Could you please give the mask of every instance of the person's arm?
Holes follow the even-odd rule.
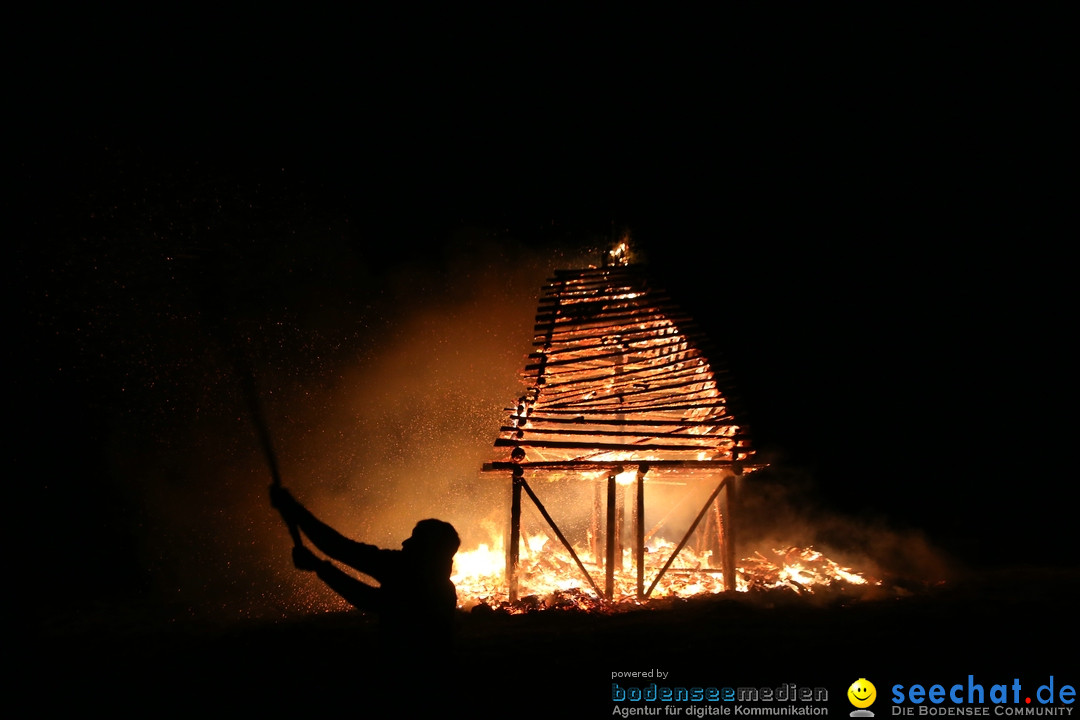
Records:
[[[320,559],[306,548],[297,546],[293,550],[294,563],[298,569],[313,571],[328,586],[348,602],[359,609],[367,611],[381,611],[380,601],[381,595],[378,589],[365,583],[343,571],[328,560]]]
[[[296,524],[308,538],[315,547],[328,556],[351,565],[357,556],[367,554],[365,548],[370,547],[346,537],[314,516],[311,512],[294,498],[288,490],[277,486],[271,486],[271,504],[280,511],[286,522]]]

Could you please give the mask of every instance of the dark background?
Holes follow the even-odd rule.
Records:
[[[174,454],[167,436],[215,398],[230,370],[197,360],[221,337],[223,317],[246,332],[295,322],[302,352],[264,358],[282,378],[308,379],[329,371],[320,359],[340,327],[358,347],[378,347],[389,286],[410,275],[446,278],[492,262],[563,266],[629,231],[637,251],[722,348],[759,450],[775,467],[760,479],[806,507],[916,534],[969,570],[1074,565],[1069,432],[1073,395],[1065,379],[1073,319],[1065,205],[1067,103],[1061,82],[1064,48],[1039,24],[973,17],[949,28],[912,18],[780,17],[728,23],[686,17],[655,25],[649,17],[545,18],[496,23],[490,18],[275,15],[235,14],[25,18],[7,141],[17,223],[7,269],[15,334],[7,346],[15,468],[8,494],[30,501],[10,506],[31,539],[26,580],[58,606],[80,596],[147,592],[144,540],[155,517],[132,502],[115,470],[127,439],[143,430]],[[218,439],[249,454],[256,441],[246,429]]]

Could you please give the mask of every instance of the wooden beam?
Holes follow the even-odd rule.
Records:
[[[596,592],[598,596],[602,595],[600,590],[575,551],[572,546],[538,497],[526,481],[522,477],[521,486],[528,495],[558,539],[570,555],[586,579]]]
[[[737,476],[733,476],[728,483],[720,503],[721,525],[722,534],[721,538],[722,548],[721,566],[723,573],[725,592],[732,593],[737,591],[737,573],[736,564],[737,560],[734,515],[734,509],[737,497]]]
[[[710,442],[716,443],[717,438],[708,436],[701,436],[699,444],[693,444],[637,443],[631,444],[564,441],[539,439],[532,440],[527,437],[520,439],[511,439],[497,438],[494,444],[497,447],[515,447],[547,449],[577,449],[591,451],[595,453],[617,451],[623,451],[640,453],[665,450],[678,451],[711,450],[726,451],[725,448],[704,444]]]
[[[607,417],[588,420],[590,424],[617,427],[642,426],[647,428],[672,426],[685,428],[702,427],[730,427],[740,425],[731,417],[719,417],[699,420],[691,419],[623,419]],[[579,425],[585,422],[583,418],[547,415],[541,412],[531,413],[526,417],[530,427],[542,424],[570,424]],[[513,411],[508,407],[506,411]],[[503,429],[515,429],[503,427]]]
[[[606,546],[606,561],[605,565],[606,577],[605,596],[608,601],[613,600],[614,590],[615,548],[615,513],[616,491],[616,476],[613,472],[607,479]]]
[[[636,587],[636,595],[639,600],[644,600],[644,575],[645,571],[644,548],[644,531],[645,515],[644,486],[645,476],[648,471],[648,465],[639,465],[636,475],[636,497],[634,518],[635,522],[635,541]]]
[[[723,398],[711,398],[706,402],[669,404],[638,408],[622,412],[633,415],[640,415],[655,412],[666,412],[696,410],[715,410],[722,413],[726,412],[727,408]],[[577,409],[544,408],[544,412],[553,414],[583,418],[579,421],[584,422],[585,411]],[[620,410],[614,407],[610,408],[589,408],[587,414],[591,416],[602,416],[612,414],[620,414]],[[642,419],[635,422],[642,423]]]
[[[535,471],[549,470],[554,471],[603,471],[623,466],[636,460],[630,459],[603,461],[573,460],[538,461],[522,462],[520,466]],[[735,463],[730,460],[674,460],[666,459],[656,460],[648,459],[651,468],[661,472],[690,471],[699,470],[704,471],[721,468],[731,468]],[[519,464],[511,461],[496,461],[484,463],[482,472],[503,471],[510,469]],[[752,472],[767,467],[768,463],[747,463],[741,460],[739,464],[745,472]]]
[[[613,346],[606,346],[611,351],[588,353],[579,348],[573,348],[569,351],[560,353],[549,349],[533,355],[544,361],[544,366],[548,368],[560,368],[588,362],[596,362],[622,356],[638,354],[645,350],[638,350],[630,353],[624,349]],[[674,356],[675,362],[686,362],[693,359],[705,359],[706,355],[691,345],[687,348],[676,350],[672,353],[658,355],[650,365],[658,365],[660,360],[666,361]],[[524,372],[526,376],[540,367],[540,363],[530,363],[525,365]],[[689,343],[684,337],[679,341],[671,343],[672,346],[681,346]],[[663,350],[663,345],[657,349]]]
[[[517,573],[519,561],[521,529],[521,497],[523,477],[515,474],[512,479],[512,488],[511,507],[510,530],[508,544],[507,568],[508,591],[510,603],[516,602],[518,598],[518,582]]]
[[[610,438],[627,437],[642,437],[692,440],[696,441],[705,440],[724,443],[734,443],[737,439],[733,436],[687,434],[688,427],[683,423],[671,423],[680,427],[673,431],[659,431],[655,428],[644,427],[639,431],[592,429],[564,428],[557,429],[536,427],[531,424],[528,428],[521,428],[506,426],[500,428],[501,433],[512,435],[516,437],[519,432],[533,436],[541,435],[566,436],[590,436]],[[699,426],[709,427],[722,426],[726,423],[703,423]]]
[[[715,500],[727,482],[729,477],[725,476],[710,496],[684,536],[653,581],[645,595],[646,598],[650,595],[660,580],[686,544],[711,505]]]

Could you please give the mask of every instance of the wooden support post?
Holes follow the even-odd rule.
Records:
[[[616,482],[616,515],[615,538],[615,548],[614,557],[616,570],[622,572],[624,568],[624,549],[625,543],[624,536],[626,532],[625,525],[625,486]]]
[[[602,496],[601,483],[597,481],[593,483],[594,491],[593,506],[590,527],[590,550],[594,559],[598,564],[602,564],[603,560],[601,556],[600,545],[602,502]]]
[[[518,473],[522,470],[515,466],[512,484],[510,530],[508,542],[507,567],[508,590],[510,602],[516,602],[518,598],[518,588],[517,571],[519,562],[521,525],[521,499],[523,478]]]
[[[644,547],[644,525],[645,521],[644,502],[644,485],[645,475],[648,470],[648,466],[643,464],[638,466],[636,481],[636,498],[634,514],[635,526],[635,539],[636,587],[636,593],[638,600],[644,600],[644,576],[645,572]]]
[[[615,545],[615,526],[616,474],[610,474],[607,480],[606,549],[605,577],[606,581],[605,591],[606,599],[610,602],[614,595]]]
[[[737,591],[737,581],[735,535],[733,516],[733,510],[736,499],[736,477],[732,476],[725,485],[724,493],[717,501],[720,506],[718,521],[719,521],[721,549],[721,564],[723,575],[725,592],[729,593]]]
[[[708,544],[707,548],[711,553],[711,560],[710,565],[715,568],[717,562],[722,562],[725,545],[724,544],[724,520],[721,508],[722,502],[719,497],[713,504],[712,512],[708,521],[709,525]]]
[[[711,528],[709,535],[705,538],[706,544],[705,549],[710,552],[710,557],[713,564],[721,558],[723,551],[723,519],[720,507],[720,500],[714,501],[714,508],[710,524]]]
[[[703,523],[695,537],[695,551],[699,556],[711,548],[713,543],[711,539],[715,534],[715,523],[714,525],[715,512],[706,514]],[[713,508],[717,505],[714,501]]]
[[[728,578],[730,574],[728,564],[724,514],[721,507],[723,503],[722,499],[718,497],[714,504],[712,517],[715,530],[713,537],[714,550],[710,565],[715,568],[718,562],[722,573],[725,591],[729,589]]]

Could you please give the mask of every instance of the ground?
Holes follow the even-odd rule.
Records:
[[[1077,637],[1072,615],[1080,578],[1076,570],[1017,569],[984,573],[908,594],[799,596],[786,591],[722,598],[657,603],[644,609],[607,614],[544,612],[522,615],[461,613],[455,649],[426,668],[415,657],[386,657],[371,622],[350,613],[214,627],[140,627],[134,622],[122,631],[69,627],[40,639],[29,649],[33,662],[21,666],[39,681],[26,699],[32,707],[74,710],[96,707],[105,709],[214,708],[237,712],[290,708],[319,711],[330,705],[362,716],[377,706],[396,712],[419,704],[424,708],[461,710],[481,715],[596,717],[611,715],[612,673],[663,670],[672,685],[776,687],[787,683],[828,689],[830,713],[849,712],[844,691],[858,677],[876,683],[882,709],[893,685],[966,683],[969,674],[988,686],[1020,680],[1027,694],[1054,675],[1058,684],[1075,682],[1075,660],[1066,660]],[[656,680],[620,678],[621,686],[644,686]]]

